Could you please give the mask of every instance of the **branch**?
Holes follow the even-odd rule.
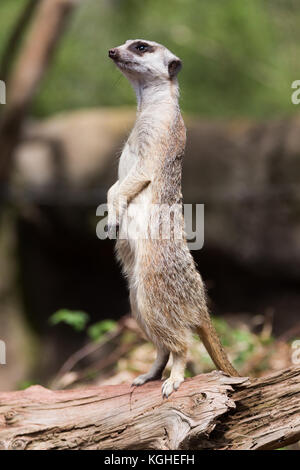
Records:
[[[222,449],[271,449],[296,442],[300,439],[300,368],[290,368],[267,377],[252,380],[250,384],[245,378],[236,378],[228,377],[219,372],[201,375],[185,381],[177,392],[166,401],[161,398],[161,382],[153,382],[138,388],[132,388],[128,385],[98,387],[67,391],[50,391],[39,386],[35,386],[23,391],[0,394],[0,449],[102,449],[108,450],[129,449],[201,449],[205,448]]]
[[[18,49],[27,27],[38,4],[42,0],[28,0],[24,7],[13,28],[7,40],[1,60],[0,65],[0,79],[6,82],[8,78],[11,67]]]
[[[8,84],[8,92],[7,105],[0,124],[0,184],[6,182],[9,177],[10,170],[12,165],[12,157],[14,150],[18,144],[20,137],[24,120],[40,83],[50,64],[59,40],[65,28],[66,22],[78,0],[42,0],[38,5],[31,29],[20,54],[15,68]]]

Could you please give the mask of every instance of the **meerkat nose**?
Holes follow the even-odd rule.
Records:
[[[113,48],[109,50],[108,53],[109,57],[112,58],[116,58],[117,56],[117,50],[114,48]]]

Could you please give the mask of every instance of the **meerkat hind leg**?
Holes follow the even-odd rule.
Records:
[[[163,349],[158,349],[156,359],[148,373],[140,375],[134,380],[132,385],[135,386],[139,386],[149,381],[156,380],[160,380],[162,376],[162,374],[168,361],[169,357],[169,352]]]
[[[168,398],[172,392],[178,390],[179,386],[184,380],[184,375],[186,364],[186,352],[182,353],[172,353],[173,359],[173,365],[171,371],[170,377],[163,382],[162,389],[162,396]]]

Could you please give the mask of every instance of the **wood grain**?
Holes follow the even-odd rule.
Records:
[[[246,378],[235,378],[229,377],[220,372],[205,374],[186,380],[179,390],[167,400],[161,398],[161,382],[156,381],[135,389],[127,385],[96,387],[65,391],[51,391],[39,386],[34,386],[24,391],[0,393],[0,449],[104,449],[108,450],[131,449],[273,449],[300,440],[300,368],[291,368],[272,375],[250,381]]]

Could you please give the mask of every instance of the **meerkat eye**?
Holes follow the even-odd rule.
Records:
[[[136,49],[142,52],[146,52],[148,48],[149,47],[145,44],[138,44],[136,47]]]

